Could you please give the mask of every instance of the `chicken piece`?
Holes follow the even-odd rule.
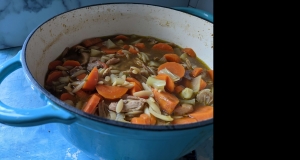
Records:
[[[107,68],[107,65],[99,60],[96,60],[96,61],[88,63],[87,68],[87,70],[91,71],[94,67],[97,67],[98,69],[101,68]]]
[[[200,91],[196,96],[196,100],[201,103],[205,105],[211,105],[213,101],[213,94],[210,89],[204,89]]]
[[[123,112],[129,112],[134,111],[143,110],[145,105],[146,100],[142,98],[131,96],[133,97],[127,96],[127,99],[123,99],[123,101],[124,105],[122,110],[120,111]],[[111,110],[116,111],[116,107],[118,102],[113,102],[107,107]]]
[[[117,63],[121,60],[118,58],[113,58],[109,59],[106,63],[108,65],[112,65]]]
[[[193,105],[189,104],[183,104],[181,105],[176,107],[173,112],[174,115],[179,116],[185,115],[185,114],[193,112]]]

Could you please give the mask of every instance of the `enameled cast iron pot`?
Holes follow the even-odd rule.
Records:
[[[4,104],[0,100],[0,122],[7,125],[24,127],[38,125],[48,123],[57,123],[62,135],[70,142],[92,158],[99,159],[137,159],[135,160],[154,159],[177,159],[194,150],[203,142],[213,136],[213,119],[197,123],[184,125],[156,126],[144,126],[114,121],[87,114],[59,100],[43,88],[48,63],[59,56],[65,47],[74,45],[86,38],[118,34],[133,34],[156,37],[171,42],[175,43],[182,47],[189,47],[193,48],[199,57],[213,70],[213,19],[212,15],[200,10],[189,8],[169,8],[158,6],[143,4],[116,3],[97,5],[81,8],[66,12],[50,19],[35,29],[27,38],[23,45],[22,49],[17,55],[0,66],[0,84],[4,78],[15,70],[21,67],[23,68],[25,75],[32,87],[47,104],[41,107],[32,109],[23,109],[10,107]]]

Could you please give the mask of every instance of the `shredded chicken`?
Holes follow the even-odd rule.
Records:
[[[125,96],[123,100],[124,105],[122,110],[120,111],[123,112],[129,112],[143,110],[145,105],[146,100],[145,99],[133,96]],[[107,107],[111,110],[116,111],[117,103],[119,102],[113,102]]]
[[[93,69],[94,67],[101,68],[107,68],[107,65],[99,60],[96,60],[96,61],[90,63],[89,62],[87,66],[87,70],[89,70],[89,71]]]

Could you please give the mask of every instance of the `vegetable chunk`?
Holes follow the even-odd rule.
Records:
[[[153,89],[154,97],[155,99],[158,103],[161,109],[170,115],[171,115],[176,106],[179,102],[179,99],[174,95],[170,93],[162,91],[160,92],[157,91],[159,90]]]
[[[162,70],[162,69],[166,68],[171,72],[176,75],[180,77],[183,77],[185,73],[185,69],[184,68],[181,64],[174,62],[167,62],[162,64],[158,67],[158,71]]]
[[[106,85],[98,84],[96,87],[97,92],[102,96],[107,99],[114,100],[121,98],[128,90],[128,88],[116,86],[112,86]]]

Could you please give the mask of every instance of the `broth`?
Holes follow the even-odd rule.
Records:
[[[111,36],[89,38],[82,41],[76,45],[66,48],[58,58],[49,63],[44,87],[55,96],[70,105],[85,112],[110,119],[130,123],[148,125],[158,125],[183,124],[192,123],[213,118],[213,72],[199,57],[195,57],[195,54],[191,48],[183,48],[173,43],[152,37],[136,35],[109,35]]]

